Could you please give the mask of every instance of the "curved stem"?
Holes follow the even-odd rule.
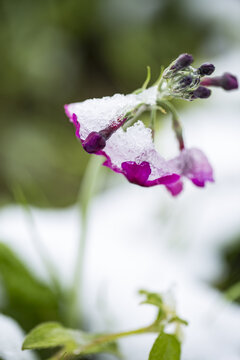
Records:
[[[147,76],[141,88],[137,89],[132,93],[134,94],[138,94],[140,93],[147,88],[148,85],[151,78],[151,70],[150,66],[147,66]]]
[[[97,176],[100,166],[102,163],[102,158],[97,156],[92,156],[88,163],[86,171],[83,179],[81,184],[78,196],[78,204],[80,212],[81,218],[81,235],[78,244],[77,255],[73,278],[72,288],[70,292],[69,317],[69,322],[70,326],[76,326],[79,320],[82,321],[82,309],[81,302],[79,305],[79,295],[81,298],[81,293],[79,294],[79,290],[82,291],[83,280],[84,262],[84,258],[86,246],[87,232],[87,219],[89,206],[95,187]],[[79,308],[80,310],[80,317],[79,314]]]
[[[154,85],[158,87],[158,91],[161,92],[161,90],[162,84],[164,80],[163,76],[164,70],[164,66],[161,66],[160,72],[159,76],[157,80],[154,84],[153,87]]]
[[[174,107],[169,101],[165,100],[158,100],[158,104],[170,112],[171,112],[172,116],[172,123],[173,129],[176,135],[179,145],[179,149],[182,150],[185,148],[183,136],[181,123],[177,113]]]
[[[103,337],[100,337],[96,340],[99,342],[113,341],[123,337],[132,336],[130,335],[135,335],[152,332],[157,332],[156,327],[152,325],[149,326],[133,330],[116,333],[111,334],[102,336]]]

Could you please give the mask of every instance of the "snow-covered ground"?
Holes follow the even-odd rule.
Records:
[[[206,189],[199,189],[186,182],[185,191],[175,200],[162,186],[146,189],[127,183],[121,175],[113,174],[114,177],[119,177],[119,183],[94,199],[91,208],[89,220],[89,232],[85,264],[84,287],[84,312],[91,331],[114,331],[125,330],[148,324],[154,315],[154,310],[147,306],[138,306],[137,290],[142,288],[159,292],[171,289],[176,299],[179,314],[190,322],[185,331],[182,360],[240,360],[240,306],[226,302],[221,294],[209,286],[209,282],[223,272],[220,256],[221,247],[228,244],[232,237],[240,232],[240,144],[239,140],[240,128],[239,113],[240,109],[239,92],[226,93],[217,88],[212,98],[199,107],[192,105],[181,116],[183,120],[187,145],[199,147],[207,154],[215,170],[216,183],[208,185]],[[58,271],[65,284],[70,282],[76,251],[76,247],[80,232],[77,208],[72,208],[65,210],[33,210],[37,231]],[[15,249],[24,260],[43,278],[47,277],[32,241],[28,223],[23,210],[17,207],[6,207],[0,211],[0,238]],[[153,334],[121,340],[121,348],[127,360],[146,360],[154,338]],[[5,337],[0,336],[0,355],[9,360],[20,358],[17,353],[13,356],[8,351],[6,317],[0,317],[0,329],[4,327]],[[160,147],[163,152],[168,152],[175,140],[173,136],[167,136],[169,129],[167,125],[160,142]],[[240,76],[240,72],[238,67],[240,55],[237,51],[231,58],[231,71]],[[218,74],[225,70],[228,58],[216,64]],[[9,324],[9,337],[13,338]],[[20,337],[16,334],[16,347]]]

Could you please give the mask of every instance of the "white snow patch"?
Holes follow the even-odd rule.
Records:
[[[82,102],[69,104],[68,109],[71,115],[75,113],[80,124],[80,135],[82,139],[86,138],[90,132],[95,131],[99,131],[104,129],[113,123],[117,121],[129,112],[142,103],[153,105],[156,103],[157,95],[157,86],[153,86],[148,89],[143,91],[139,94],[127,94],[129,95],[116,94],[110,97],[110,96],[99,98],[89,99]]]
[[[0,358],[3,358],[5,360],[35,360],[38,358],[30,351],[22,351],[21,349],[24,338],[24,334],[22,330],[19,326],[14,320],[9,317],[0,314]]]

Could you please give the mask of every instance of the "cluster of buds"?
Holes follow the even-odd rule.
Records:
[[[189,54],[182,54],[166,68],[163,74],[163,79],[160,90],[163,92],[164,97],[178,98],[191,101],[198,98],[207,98],[211,95],[211,91],[207,86],[217,86],[221,87],[225,90],[232,90],[238,88],[238,83],[236,77],[228,73],[224,73],[222,76],[216,77],[204,77],[210,75],[215,71],[215,66],[210,63],[204,63],[198,69],[191,66],[193,62],[193,57]]]
[[[206,182],[213,182],[213,170],[205,154],[199,149],[185,147],[181,125],[176,111],[170,100],[174,98],[189,100],[208,98],[212,92],[207,87],[212,86],[221,87],[225,90],[232,90],[238,88],[237,78],[229,73],[225,73],[221,76],[215,77],[208,77],[214,72],[215,68],[213,64],[205,63],[198,68],[192,67],[193,59],[192,55],[182,54],[165,69],[157,83],[147,89],[149,75],[142,88],[131,94],[127,95],[118,94],[100,99],[90,99],[83,102],[65,105],[65,111],[70,120],[75,126],[77,136],[86,152],[105,156],[106,160],[103,164],[118,173],[122,174],[131,182],[146,187],[162,184],[175,196],[181,192],[183,187],[183,177],[188,178],[195,186],[204,187]],[[165,160],[156,150],[153,138],[157,109],[164,113],[168,112],[172,114],[172,123],[178,142],[180,151],[179,155],[170,160]],[[151,117],[148,128],[138,117],[145,111],[151,111]]]

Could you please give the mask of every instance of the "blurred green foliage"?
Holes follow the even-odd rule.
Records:
[[[227,293],[232,287],[240,282],[240,235],[235,239],[231,239],[230,243],[226,246],[223,248],[222,255],[222,259],[224,266],[224,271],[221,277],[215,282],[215,286],[220,290]],[[237,301],[239,304],[240,302],[240,296],[233,300]]]
[[[51,320],[52,321],[58,321],[64,324],[65,322],[66,304],[66,296],[60,291],[55,291],[47,284],[37,278],[26,266],[9,247],[2,243],[0,243],[0,282],[1,286],[0,311],[4,314],[14,318],[26,332],[30,331],[33,327],[42,322]]]
[[[185,10],[182,2],[175,0],[100,0],[51,0],[47,1],[15,0],[0,0],[0,32],[1,60],[0,75],[1,79],[0,162],[0,205],[14,200],[10,190],[13,183],[21,186],[29,202],[38,206],[65,206],[74,202],[88,158],[75,138],[73,130],[63,111],[63,104],[76,101],[81,101],[86,98],[110,95],[116,92],[130,92],[139,87],[145,77],[146,66],[151,65],[153,78],[157,77],[161,64],[166,65],[181,52],[190,52],[197,56],[212,30],[209,21],[196,22]]]

